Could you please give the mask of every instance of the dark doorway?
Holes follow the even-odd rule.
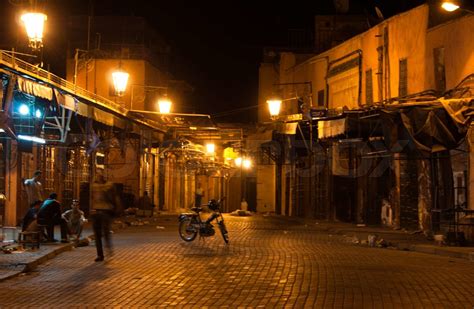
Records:
[[[256,212],[257,198],[256,181],[256,177],[247,177],[246,182],[246,200],[248,204],[248,210],[251,211]]]
[[[333,199],[336,212],[336,219],[345,222],[351,222],[355,221],[356,193],[356,178],[340,176],[333,175],[333,180],[334,182]]]

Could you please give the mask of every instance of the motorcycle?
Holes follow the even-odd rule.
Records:
[[[220,206],[223,200],[223,199],[218,201],[214,200],[210,200],[207,205],[212,212],[211,216],[207,220],[203,221],[199,213],[204,209],[200,206],[191,207],[192,212],[186,213],[181,213],[179,216],[179,234],[182,239],[187,242],[193,241],[198,234],[202,237],[209,237],[215,235],[215,231],[212,221],[215,219],[224,241],[227,245],[229,242],[228,232],[226,228],[222,214],[220,211]]]

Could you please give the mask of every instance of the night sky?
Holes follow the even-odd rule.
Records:
[[[45,2],[49,25],[54,26],[47,40],[58,42],[53,46],[45,47],[45,60],[57,74],[61,76],[62,64],[54,63],[60,59],[65,62],[65,49],[64,37],[61,33],[61,24],[69,15],[87,15],[91,4],[94,8],[94,15],[132,15],[145,17],[150,24],[161,34],[172,48],[173,60],[171,70],[176,79],[187,80],[195,89],[190,104],[197,107],[196,111],[213,115],[217,121],[256,121],[256,109],[235,111],[240,108],[257,105],[258,79],[258,69],[262,56],[262,49],[266,46],[287,46],[288,29],[302,29],[313,30],[314,14],[335,14],[334,1],[320,0],[309,2],[288,2],[284,5],[274,1],[254,1],[250,4],[237,1],[144,1],[140,0],[128,1],[109,0],[97,1],[75,0],[51,0]],[[386,17],[413,7],[423,2],[422,0],[370,0],[366,1],[350,1],[350,13],[366,14],[371,18],[375,17],[374,7],[378,6]],[[11,4],[18,1],[3,1],[4,6],[3,14],[12,19],[19,6]],[[226,117],[218,116],[224,112],[228,112]]]

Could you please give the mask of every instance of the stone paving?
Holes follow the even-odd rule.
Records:
[[[472,308],[474,304],[474,268],[471,261],[406,251],[360,247],[347,242],[342,235],[335,235],[287,220],[268,217],[226,217],[232,244],[226,246],[219,234],[204,240],[197,239],[187,244],[178,238],[176,216],[160,219],[157,225],[166,227],[146,226],[133,227],[114,234],[115,256],[102,263],[95,263],[95,246],[83,247],[65,252],[29,273],[0,283],[0,308],[48,307],[92,307],[107,308],[116,306],[141,308],[150,307],[219,308],[223,307],[236,308],[256,307],[334,308]]]

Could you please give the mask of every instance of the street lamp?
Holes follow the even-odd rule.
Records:
[[[163,96],[165,97],[161,97],[158,101],[159,112],[163,114],[169,114],[171,111],[172,102],[171,101],[167,96]]]
[[[210,143],[206,144],[206,152],[209,154],[214,154],[215,152],[215,144],[213,143]]]
[[[44,24],[47,19],[47,15],[41,13],[37,13],[29,12],[22,15],[20,19],[24,23],[26,30],[27,35],[29,39],[29,46],[34,50],[38,50],[43,46],[42,42],[43,36]]]
[[[460,6],[456,3],[452,1],[446,1],[442,3],[441,6],[443,9],[449,12],[452,12],[458,9],[459,9]]]
[[[282,98],[270,98],[267,102],[269,106],[269,111],[273,120],[284,123],[291,122],[289,123],[297,122],[297,128],[299,129],[308,154],[310,174],[309,181],[309,200],[312,207],[314,203],[312,195],[313,186],[312,173],[314,163],[313,160],[313,118],[311,114],[313,92],[312,91],[312,81],[305,81],[301,82],[278,83],[272,85],[278,87],[289,86],[294,87],[302,85],[306,88],[302,93],[295,92],[295,96],[288,98],[280,99]],[[300,106],[301,110],[301,113],[294,115],[288,115],[285,117],[278,118],[282,102],[292,100],[297,100],[299,104],[305,97],[309,97],[309,106],[304,103]],[[300,125],[301,120],[309,125],[309,146],[307,145],[305,137]],[[282,172],[283,165],[280,159],[274,161],[276,161],[278,173],[281,174]],[[281,177],[280,176],[277,181],[277,186],[282,186]],[[280,143],[278,139],[279,146],[286,147]],[[295,164],[293,159],[290,164]]]
[[[443,9],[448,12],[453,12],[457,10],[460,10],[465,11],[470,13],[474,13],[474,12],[468,9],[461,7],[461,5],[459,1],[455,0],[452,0],[448,1],[443,1],[441,5],[442,9]]]
[[[278,116],[280,112],[282,101],[280,98],[272,98],[265,101],[267,102],[270,114],[271,117],[274,118],[278,117]]]
[[[118,96],[122,96],[125,92],[127,86],[129,75],[130,74],[121,69],[120,64],[119,67],[116,71],[112,73],[112,77],[115,91]]]

